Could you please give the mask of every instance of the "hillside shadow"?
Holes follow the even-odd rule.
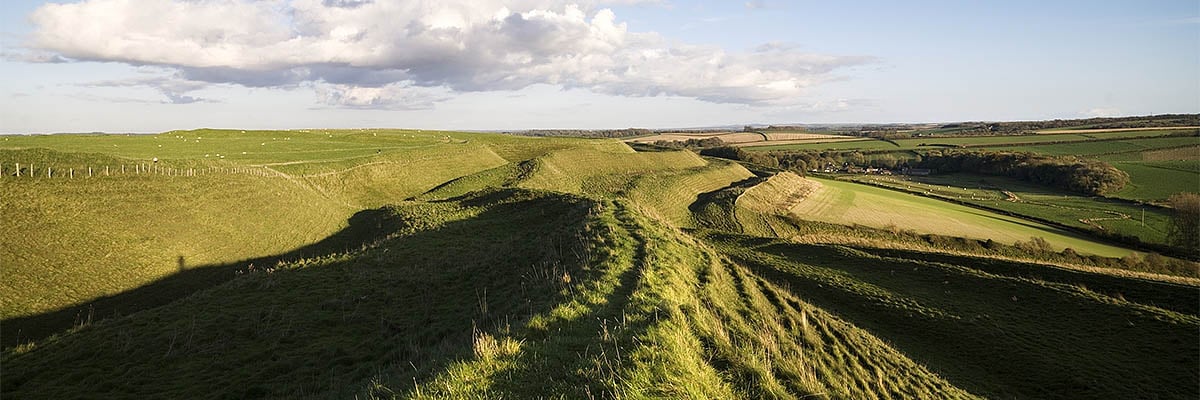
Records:
[[[320,243],[336,248],[395,232],[410,222],[426,228],[379,241],[378,246],[313,265],[247,273],[226,283],[129,318],[112,319],[37,345],[26,352],[5,354],[4,397],[159,397],[251,398],[350,397],[373,390],[377,378],[398,389],[444,372],[449,364],[473,357],[473,336],[478,332],[499,336],[506,326],[517,326],[532,315],[549,311],[564,296],[561,278],[565,273],[578,282],[592,281],[599,271],[587,269],[581,261],[583,222],[595,203],[566,196],[515,191],[481,196],[496,201],[464,219],[430,224],[424,208],[403,215],[423,214],[409,221],[383,209],[356,219],[341,237],[358,240],[345,241],[332,237]],[[138,291],[160,292],[177,278],[166,278]],[[362,237],[353,232],[373,233]]]
[[[234,262],[185,268],[185,257],[181,255],[176,258],[178,272],[118,294],[101,297],[85,303],[36,315],[4,319],[0,323],[3,334],[0,338],[0,345],[5,348],[42,339],[73,327],[117,316],[130,314],[143,310],[157,307],[188,296],[203,289],[215,286],[233,279],[241,272],[261,268],[273,267],[279,263],[304,258],[320,257],[345,252],[379,240],[401,228],[403,221],[385,207],[359,211],[349,218],[345,228],[317,242],[280,254],[241,260]]]
[[[787,287],[803,299],[865,329],[957,385],[992,398],[1194,398],[1198,382],[1196,373],[1196,325],[1194,317],[1149,309],[1146,305],[1188,310],[1185,301],[1198,299],[1194,288],[1067,271],[1031,264],[886,249],[882,250],[780,242],[763,243],[760,239],[730,235],[712,235],[732,259],[763,277]],[[1096,290],[1122,290],[1128,302],[1096,294]],[[1133,374],[1126,371],[1155,371]]]

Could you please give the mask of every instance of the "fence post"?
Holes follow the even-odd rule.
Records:
[[[20,165],[19,163],[15,163],[16,175],[16,177],[20,177]]]
[[[110,176],[109,170],[109,166],[106,165],[105,168],[105,176]]]
[[[47,167],[47,178],[50,178],[51,176],[51,167]]]
[[[123,163],[121,166],[121,174],[124,175],[125,173],[125,166]]]
[[[70,168],[69,171],[69,176],[72,180],[73,178],[73,168]]]
[[[93,176],[92,171],[92,167],[89,166],[88,169],[88,177],[92,177]]]

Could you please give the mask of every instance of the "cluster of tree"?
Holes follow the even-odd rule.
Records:
[[[681,141],[674,141],[660,140],[653,143],[654,145],[662,147],[678,149],[701,149],[724,146],[725,142],[721,139],[716,137],[708,137],[710,138],[694,139],[689,139]]]
[[[719,147],[702,150],[700,154],[748,162],[767,167],[792,171],[802,174],[809,170],[839,169],[846,167],[896,169],[905,167],[922,160],[922,155],[916,155],[912,158],[899,156],[890,151],[790,151],[748,152],[736,147]]]
[[[981,174],[1005,176],[1043,185],[1063,188],[1082,193],[1093,195],[1099,195],[1119,190],[1129,183],[1128,174],[1102,161],[1091,159],[1081,159],[1069,156],[1059,157],[1020,152],[960,151],[943,151],[934,150],[926,152],[920,161],[915,163],[916,167],[934,170],[941,172],[968,172]]]
[[[701,155],[723,158],[733,160],[746,161],[749,153],[740,148],[731,146],[720,146],[722,147],[707,148],[700,151]]]
[[[1170,225],[1169,236],[1172,244],[1188,251],[1193,254],[1200,253],[1200,193],[1176,193],[1167,200],[1174,211]]]
[[[655,132],[651,130],[642,128],[629,128],[625,129],[597,130],[563,129],[554,129],[532,130],[505,132],[511,134],[525,136],[548,137],[573,137],[596,138],[620,138],[650,135]]]
[[[840,170],[846,167],[895,169],[906,168],[921,168],[944,172],[965,172],[1005,176],[1039,184],[1063,188],[1090,195],[1099,195],[1119,190],[1129,183],[1128,174],[1099,160],[1077,158],[1069,156],[1052,156],[1029,153],[953,150],[932,150],[919,153],[911,157],[898,157],[891,152],[829,151],[790,151],[748,152],[732,147],[717,147],[703,150],[701,154],[749,162],[763,166],[799,172],[828,169]]]

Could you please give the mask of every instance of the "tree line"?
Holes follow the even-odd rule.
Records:
[[[934,151],[927,152],[920,162],[916,162],[916,167],[934,170],[941,172],[967,172],[980,174],[1005,176],[1042,185],[1064,188],[1077,192],[1092,195],[1101,195],[1119,190],[1129,183],[1130,179],[1128,174],[1102,161],[1091,159],[1083,159],[1070,156],[1053,156],[1022,152],[962,151]]]
[[[803,174],[807,171],[830,169],[839,170],[849,167],[891,169],[916,168],[927,169],[942,173],[960,172],[1004,176],[1038,184],[1063,188],[1088,195],[1101,195],[1119,190],[1129,183],[1130,179],[1126,173],[1102,161],[1068,156],[1054,156],[1023,152],[1009,152],[950,150],[933,150],[909,153],[908,157],[898,157],[891,152],[829,151],[790,151],[748,152],[739,148],[725,146],[700,150],[701,154],[753,163],[767,167],[788,170]]]

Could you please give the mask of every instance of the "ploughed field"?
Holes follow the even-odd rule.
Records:
[[[1124,269],[1107,261],[1135,251],[1025,219],[891,189],[756,169],[686,151],[637,152],[620,141],[393,130],[227,131],[199,130],[147,135],[11,136],[0,142],[0,260],[4,398],[118,397],[615,398],[1195,398],[1200,392],[1200,279]],[[1019,244],[1040,237],[1054,248],[1032,251]],[[1065,246],[1087,257],[1063,256]]]

